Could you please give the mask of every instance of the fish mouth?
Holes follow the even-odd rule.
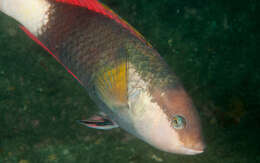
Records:
[[[183,147],[181,147],[182,152],[185,154],[190,155],[194,155],[199,154],[205,152],[202,150],[197,150],[189,148]]]

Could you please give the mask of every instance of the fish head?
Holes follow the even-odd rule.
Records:
[[[155,89],[152,93],[143,93],[139,97],[140,104],[135,105],[135,109],[137,110],[141,107],[143,111],[139,122],[136,126],[137,133],[139,133],[139,137],[148,143],[157,148],[163,151],[174,153],[192,155],[202,153],[205,147],[203,140],[201,129],[201,126],[198,114],[190,98],[184,90],[183,88],[176,88],[163,91],[159,89]]]
[[[197,111],[189,96],[187,94],[181,86],[177,88],[171,89],[164,92],[158,90],[153,93],[154,102],[158,104],[161,109],[162,109],[164,114],[160,119],[166,118],[164,126],[157,128],[157,132],[163,132],[164,130],[165,135],[162,140],[158,136],[157,141],[162,144],[162,149],[171,152],[183,154],[195,154],[202,153],[205,147],[203,140],[200,119]]]

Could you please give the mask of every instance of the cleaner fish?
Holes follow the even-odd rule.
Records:
[[[0,10],[15,19],[21,24],[21,28],[35,41],[48,51],[57,61],[63,65],[66,69],[87,91],[89,95],[95,102],[101,110],[101,113],[85,120],[81,120],[78,122],[90,128],[103,129],[111,129],[116,127],[120,127],[130,133],[153,146],[159,149],[167,152],[183,154],[194,154],[203,153],[204,147],[200,122],[196,109],[179,80],[163,60],[158,53],[135,29],[106,6],[97,0],[0,0]]]

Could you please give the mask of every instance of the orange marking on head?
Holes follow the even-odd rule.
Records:
[[[184,145],[187,149],[188,148],[196,150],[203,150],[204,146],[202,134],[200,121],[198,113],[192,101],[188,95],[183,88],[180,87],[176,89],[172,89],[165,91],[162,95],[162,91],[158,90],[157,90],[153,92],[154,101],[156,102],[163,108],[169,119],[171,121],[173,116],[176,115],[180,115],[184,117],[187,123],[185,127],[185,128],[175,131],[179,134],[180,140]]]

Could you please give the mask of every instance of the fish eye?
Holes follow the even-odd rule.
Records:
[[[185,118],[179,115],[175,115],[172,119],[172,124],[173,128],[178,129],[182,129],[186,126],[186,122]]]

